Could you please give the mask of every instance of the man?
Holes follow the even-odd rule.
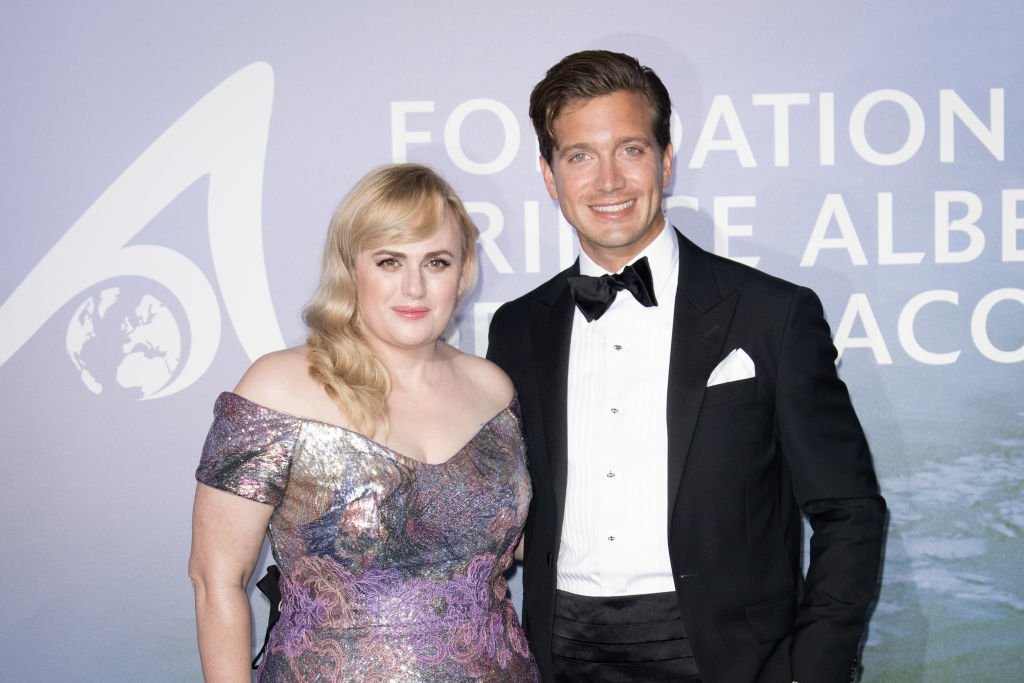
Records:
[[[669,94],[655,73],[627,55],[586,50],[554,65],[531,94],[530,114],[539,139],[544,183],[579,237],[581,259],[540,287],[498,309],[491,324],[488,356],[506,370],[519,389],[534,490],[525,536],[523,623],[546,681],[661,680],[719,683],[845,681],[855,674],[859,641],[877,584],[885,514],[866,440],[833,362],[836,355],[818,298],[810,291],[705,252],[667,225],[660,204],[672,170]],[[808,574],[801,571],[801,513],[813,527]]]

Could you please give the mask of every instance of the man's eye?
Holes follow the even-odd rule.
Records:
[[[585,160],[587,157],[586,153],[577,153],[571,156],[569,159],[570,162],[577,162]]]
[[[627,155],[635,155],[642,154],[643,150],[641,147],[635,146],[629,146],[624,150]]]

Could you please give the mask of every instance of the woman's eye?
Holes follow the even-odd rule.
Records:
[[[443,269],[448,267],[452,264],[446,259],[442,258],[434,258],[429,261],[427,265],[432,268],[437,269]]]
[[[401,264],[399,264],[398,260],[393,257],[385,257],[387,258],[380,259],[377,263],[378,267],[389,269],[397,268]]]

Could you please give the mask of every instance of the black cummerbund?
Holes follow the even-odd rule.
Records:
[[[552,649],[556,681],[660,681],[699,682],[700,678],[680,613],[675,592],[614,597],[591,597],[556,591]]]

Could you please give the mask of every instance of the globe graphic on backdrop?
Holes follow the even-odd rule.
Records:
[[[108,287],[90,296],[78,307],[69,323],[66,339],[66,348],[86,387],[95,394],[114,393],[142,398],[149,397],[168,384],[177,370],[181,359],[182,337],[178,323],[168,307],[144,287]]]

